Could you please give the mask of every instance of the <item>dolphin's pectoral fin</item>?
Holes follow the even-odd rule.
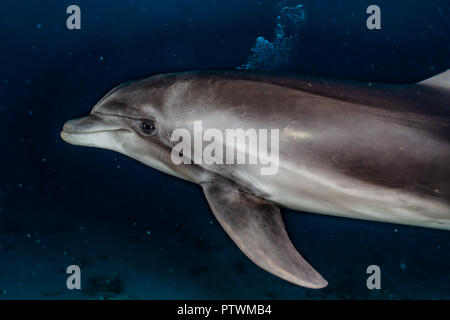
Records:
[[[298,285],[310,288],[322,288],[327,285],[327,281],[305,261],[292,244],[285,229],[281,214],[278,206],[254,195],[242,192],[225,183],[214,182],[202,184],[205,195],[214,214],[221,225],[236,244],[252,261],[265,270],[281,278]]]

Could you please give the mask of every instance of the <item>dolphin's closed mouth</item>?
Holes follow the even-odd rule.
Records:
[[[131,132],[130,130],[122,128],[118,129],[110,129],[94,131],[78,132],[69,132],[64,130],[60,132],[60,135],[63,140],[71,144],[87,145],[89,145],[81,142],[87,140],[85,139],[90,139],[95,135],[106,133],[123,131],[124,132]]]
[[[130,130],[122,128],[118,129],[108,129],[95,131],[77,132],[72,132],[64,130],[60,132],[62,133],[60,134],[73,135],[84,135],[100,133],[118,131],[124,131],[131,132]]]
[[[63,140],[71,144],[80,145],[84,145],[88,146],[92,145],[93,137],[94,135],[98,135],[106,133],[122,131],[131,132],[130,130],[126,129],[108,121],[106,121],[101,117],[95,114],[92,114],[88,116],[78,119],[70,120],[65,123],[61,132],[60,135]]]
[[[107,131],[126,130],[120,125],[114,121],[111,121],[111,119],[107,119],[101,114],[91,113],[90,115],[81,118],[70,120],[65,123],[63,127],[63,132],[70,134],[83,134],[98,133]]]

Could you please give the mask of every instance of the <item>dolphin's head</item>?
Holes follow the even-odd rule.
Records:
[[[88,116],[82,118],[66,121],[61,136],[64,141],[74,145],[94,147],[117,151],[156,169],[185,179],[190,180],[171,160],[170,155],[172,151],[169,132],[170,123],[165,120],[163,103],[165,96],[164,84],[155,81],[151,79],[147,80],[122,84],[109,92],[96,104]]]

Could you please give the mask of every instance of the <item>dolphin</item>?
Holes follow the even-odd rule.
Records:
[[[256,264],[267,271],[296,285],[318,289],[326,286],[327,282],[295,249],[284,227],[280,207],[300,211],[344,217],[450,230],[450,70],[415,84],[385,84],[306,76],[278,75],[234,71],[226,72],[189,72],[160,75],[122,84],[108,92],[93,108],[88,116],[66,122],[60,135],[67,143],[117,151],[158,170],[201,186],[214,215],[237,246]],[[278,171],[272,175],[262,175],[259,170],[262,164],[223,164],[187,163],[175,164],[171,156],[174,146],[171,134],[178,128],[185,128],[194,135],[193,123],[200,120],[204,128],[229,129],[279,129]]]

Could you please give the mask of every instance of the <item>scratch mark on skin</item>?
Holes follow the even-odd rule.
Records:
[[[247,114],[247,109],[246,105],[247,99],[244,99],[243,104],[242,102],[241,108],[243,108],[243,112],[240,118],[240,121],[243,121],[245,118]]]

